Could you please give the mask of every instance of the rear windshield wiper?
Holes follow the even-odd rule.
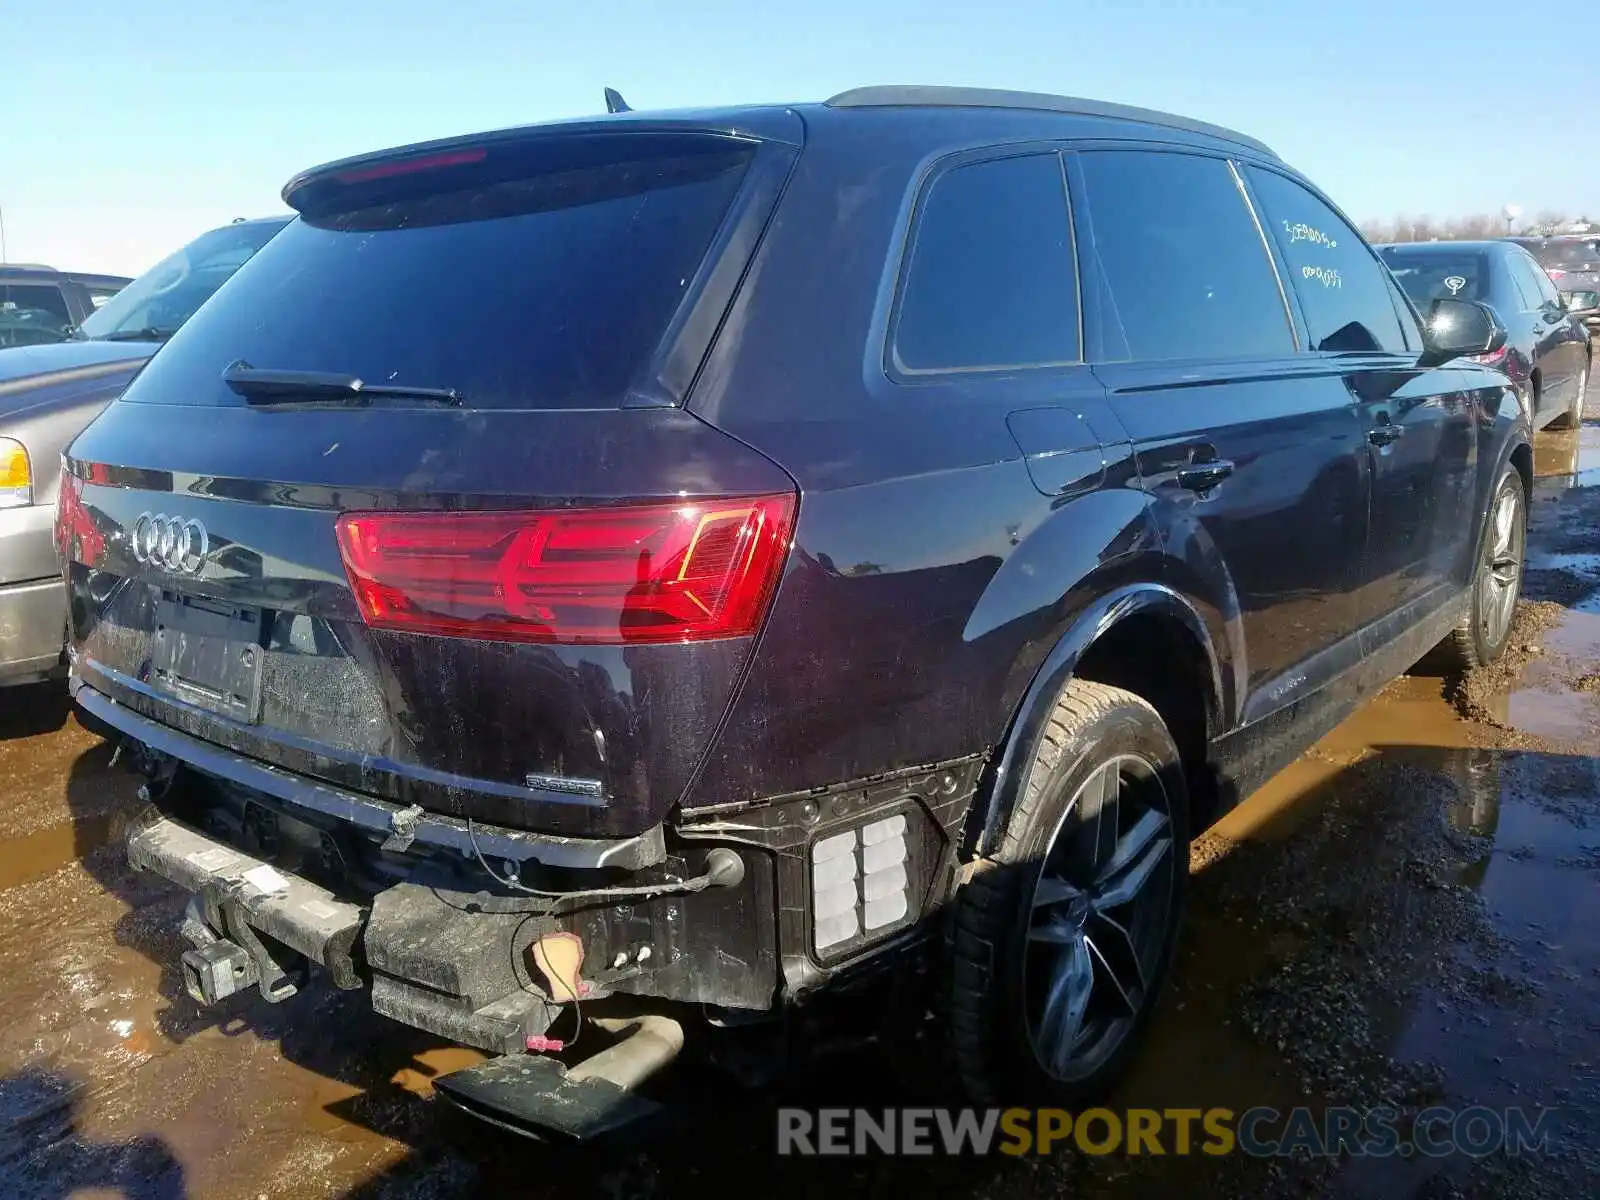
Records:
[[[367,383],[356,376],[334,372],[295,370],[259,369],[241,361],[233,364],[223,373],[223,382],[253,405],[311,404],[331,402],[360,405],[376,398],[408,399],[433,404],[460,407],[464,400],[455,389]]]
[[[118,330],[100,335],[97,340],[117,342],[124,341],[150,341],[163,342],[169,339],[177,332],[176,328],[151,326],[132,330]]]

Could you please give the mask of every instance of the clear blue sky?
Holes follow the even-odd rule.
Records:
[[[1599,45],[1576,5],[1526,9],[1487,0],[1352,0],[1311,10],[1262,0],[1008,0],[980,5],[969,0],[821,0],[778,7],[770,0],[622,0],[558,5],[532,0],[326,0],[322,3],[58,0],[0,0],[9,113],[0,124],[0,197],[12,259],[136,273],[194,234],[236,216],[281,211],[280,185],[297,170],[337,156],[430,137],[600,111],[602,86],[617,86],[635,108],[817,99],[858,84],[910,82],[1012,87],[1135,103],[1220,122],[1259,136],[1318,182],[1355,218],[1496,211],[1505,202],[1600,215],[1600,147],[1580,98],[1594,86]]]

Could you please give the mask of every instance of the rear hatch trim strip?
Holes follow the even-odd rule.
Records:
[[[658,865],[667,859],[663,829],[659,823],[637,835],[621,839],[578,838],[525,832],[474,822],[470,831],[464,820],[331,787],[222,749],[139,715],[91,687],[74,672],[70,685],[75,702],[97,719],[156,751],[178,759],[193,769],[380,834],[453,850],[465,856],[481,851],[486,857],[536,862],[550,867],[580,869],[619,868],[632,871]]]

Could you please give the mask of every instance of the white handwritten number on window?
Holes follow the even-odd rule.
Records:
[[[1337,241],[1319,229],[1303,223],[1292,223],[1286,220],[1283,223],[1291,245],[1303,241],[1309,242],[1330,249],[1337,249]]]
[[[1314,279],[1327,288],[1342,288],[1342,277],[1338,269],[1307,265],[1301,268],[1302,276],[1307,279]]]

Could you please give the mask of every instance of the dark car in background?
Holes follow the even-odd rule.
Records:
[[[32,682],[63,673],[66,614],[59,567],[51,537],[61,453],[73,437],[117,394],[164,341],[245,261],[289,220],[285,217],[237,222],[202,235],[141,276],[116,289],[96,308],[93,304],[93,277],[81,277],[61,296],[72,296],[71,327],[36,325],[37,343],[0,350],[0,610],[0,685]],[[0,312],[0,340],[4,339],[5,314]],[[103,289],[113,277],[101,277]]]
[[[0,264],[0,348],[57,342],[69,339],[78,326],[132,280],[121,276],[59,271],[46,265]]]
[[[1507,328],[1506,344],[1478,361],[1505,371],[1525,399],[1533,427],[1569,428],[1580,422],[1592,355],[1589,336],[1582,322],[1569,312],[1553,281],[1526,248],[1507,239],[1475,242],[1445,241],[1383,245],[1377,249],[1409,298],[1425,316],[1436,299],[1466,299],[1490,304]]]
[[[1259,141],[1215,126],[1119,105],[1002,91],[864,88],[815,104],[604,116],[399,148],[306,171],[283,194],[300,216],[184,327],[69,449],[57,528],[71,594],[73,694],[149,779],[128,856],[190,893],[182,976],[201,1003],[255,988],[279,1001],[306,986],[314,965],[384,1015],[496,1056],[435,1082],[443,1095],[503,1123],[583,1135],[644,1107],[638,1091],[693,1038],[781,1048],[808,1001],[943,958],[939,992],[908,985],[884,1022],[942,1012],[957,1073],[973,1098],[1076,1104],[1121,1070],[1172,963],[1194,836],[1436,644],[1464,668],[1503,652],[1519,587],[1531,456],[1528,422],[1504,374],[1460,356],[1495,351],[1505,334],[1486,305],[1443,298],[1426,329],[1375,253],[1327,198]]]
[[[1582,320],[1591,331],[1600,330],[1600,237],[1592,233],[1509,239],[1529,252],[1538,262],[1561,292],[1568,311]]]

